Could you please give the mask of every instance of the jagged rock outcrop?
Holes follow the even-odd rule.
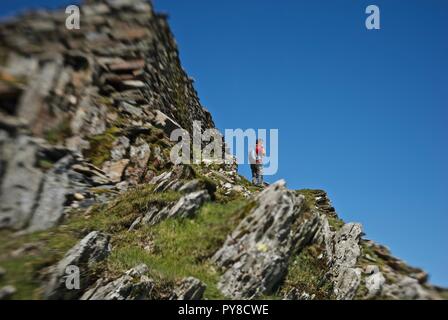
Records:
[[[367,265],[365,272],[368,276],[365,279],[365,285],[368,291],[368,296],[369,298],[374,297],[380,295],[383,287],[386,281],[385,277],[383,275],[380,271],[378,267],[378,266],[373,265],[369,265],[368,267]]]
[[[93,287],[85,292],[80,299],[83,300],[147,300],[152,298],[152,292],[154,288],[154,281],[147,276],[146,275],[149,269],[144,263],[129,270],[121,277],[113,281],[108,282],[107,280],[103,279],[98,280]]]
[[[92,279],[88,271],[97,263],[102,261],[107,258],[111,250],[109,241],[110,237],[102,233],[95,231],[90,233],[71,249],[67,253],[61,261],[57,265],[52,268],[50,279],[45,289],[45,299],[75,299],[79,297],[82,292],[80,288],[87,288],[91,283]],[[66,279],[69,274],[66,269],[71,266],[76,267],[79,271],[79,289],[67,288]]]
[[[182,280],[182,281],[174,291],[174,295],[173,295],[172,299],[179,300],[200,300],[203,296],[206,289],[206,285],[199,280],[193,277],[189,277]]]
[[[206,190],[195,191],[184,196],[176,202],[172,208],[166,207],[161,210],[151,210],[143,217],[142,222],[145,224],[153,225],[165,219],[170,218],[192,218],[197,211],[205,202],[210,201],[210,196]]]
[[[219,283],[219,288],[225,295],[235,298],[252,298],[264,294],[272,293],[275,288],[280,282],[287,271],[288,261],[294,246],[293,222],[298,218],[303,202],[303,198],[286,189],[284,181],[279,181],[260,193],[256,198],[256,206],[227,239],[222,248],[214,255],[213,260],[217,265],[224,269],[224,273]]]
[[[333,284],[333,295],[337,299],[442,299],[438,289],[427,283],[427,274],[420,269],[411,267],[402,261],[392,256],[388,249],[369,240],[363,240],[362,226],[357,223],[343,223],[338,217],[326,194],[319,190],[314,192],[314,200],[316,212],[319,216],[319,227],[311,244],[319,244],[324,250],[324,256],[327,261],[327,273]],[[330,218],[339,226],[335,228],[330,226]]]
[[[6,227],[21,228],[25,227],[32,216],[41,185],[44,173],[34,166],[37,161],[38,145],[29,137],[21,136],[12,143],[4,142],[1,155],[4,166],[4,171],[2,181],[2,186],[0,196],[0,227],[4,228]]]
[[[329,272],[333,278],[334,286],[334,293],[337,299],[353,299],[361,281],[361,270],[356,267],[359,258],[361,254],[361,249],[359,243],[362,233],[362,225],[355,223],[350,223],[343,225],[341,229],[335,232],[330,231],[328,224],[324,221],[325,227],[321,228],[324,232],[323,236],[327,244],[326,249],[326,256],[330,267]]]

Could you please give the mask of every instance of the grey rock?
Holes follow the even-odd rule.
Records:
[[[156,208],[151,208],[145,216],[142,222],[146,224],[152,225],[156,224],[165,219],[170,218],[192,218],[196,213],[199,208],[206,202],[211,200],[210,196],[206,190],[202,190],[185,195],[180,199],[170,208],[166,207],[158,211]]]
[[[334,280],[334,294],[338,300],[350,300],[354,298],[356,294],[358,288],[361,282],[361,275],[362,271],[358,268],[342,268],[337,275]]]
[[[167,185],[171,182],[173,177],[174,177],[174,173],[171,171],[167,171],[165,172],[164,172],[158,176],[155,176],[149,183],[149,184],[153,184],[155,185],[154,192],[160,192],[165,190]]]
[[[145,83],[141,81],[137,80],[126,80],[122,82],[123,86],[128,89],[139,88],[143,88],[145,87]]]
[[[125,170],[127,166],[129,163],[129,159],[120,159],[122,160],[112,161],[107,161],[104,163],[102,168],[105,173],[112,183],[117,183],[121,181]]]
[[[123,159],[126,155],[128,149],[130,145],[130,142],[128,138],[124,136],[121,136],[117,138],[117,139],[114,143],[111,152],[111,160],[113,161],[117,161]]]
[[[8,285],[9,286],[5,286],[1,288],[0,289],[0,300],[4,300],[9,298],[17,292],[16,288],[14,286]]]
[[[82,295],[81,300],[142,300],[151,299],[154,286],[154,282],[144,274],[148,273],[148,268],[144,263],[134,268],[129,270],[122,276],[114,281],[108,282],[103,279],[98,280],[94,286]]]
[[[57,162],[51,170],[45,174],[38,198],[36,201],[36,208],[29,224],[27,230],[31,232],[47,229],[54,226],[62,219],[64,211],[64,205],[68,191],[69,184],[68,173],[67,173],[70,166],[74,161],[72,156],[68,155]]]
[[[285,295],[284,300],[314,300],[315,296],[314,294],[309,294],[306,292],[302,292],[299,290],[295,288],[293,289]]]
[[[419,284],[418,280],[407,276],[399,276],[398,281],[394,283],[384,284],[383,286],[382,295],[388,299],[405,300],[423,300],[440,299],[440,296],[437,294],[428,290]]]
[[[352,299],[355,295],[358,287],[361,281],[361,270],[355,268],[358,259],[361,254],[359,243],[362,233],[362,228],[361,224],[353,223],[347,223],[334,235],[334,244],[332,261],[333,265],[331,269],[334,278],[335,286],[334,290],[337,299]]]
[[[137,228],[138,224],[139,226],[140,224],[141,223],[143,218],[141,217],[139,217],[135,219],[129,228],[128,231],[131,231]]]
[[[26,120],[29,124],[34,124],[39,113],[45,106],[44,100],[48,95],[50,90],[51,90],[56,77],[60,69],[62,61],[59,56],[59,59],[45,63],[38,72],[35,73],[33,79],[29,80],[29,85],[20,99],[17,109],[17,116]]]
[[[365,278],[365,285],[368,290],[368,298],[374,297],[380,295],[381,293],[386,280],[382,273],[378,271],[374,272],[369,276]]]
[[[136,118],[141,118],[143,115],[143,110],[140,108],[132,105],[124,101],[122,101],[119,106],[119,109],[124,112]]]
[[[175,289],[174,295],[174,299],[181,300],[201,300],[206,289],[206,285],[199,280],[193,277],[189,277],[182,280],[181,284]]]
[[[357,262],[361,254],[360,241],[362,234],[362,228],[361,224],[355,223],[350,223],[343,225],[340,229],[335,232],[331,230],[328,220],[327,215],[334,215],[334,210],[324,192],[322,196],[316,199],[320,216],[320,221],[318,230],[315,235],[313,241],[321,245],[325,249],[324,254],[327,260],[327,265],[329,266],[328,273],[333,283],[335,298],[341,300],[350,300],[354,298],[361,281],[362,270],[357,268]]]
[[[5,71],[10,74],[14,76],[22,76],[32,74],[37,70],[38,66],[38,60],[34,58],[28,57],[15,53],[10,53],[6,64]]]
[[[94,231],[90,233],[71,249],[66,254],[62,260],[55,266],[52,269],[50,280],[45,289],[44,297],[47,299],[77,299],[82,293],[82,291],[90,285],[92,280],[89,274],[89,270],[97,263],[104,260],[109,255],[110,251],[109,236],[99,232]],[[80,290],[71,290],[66,288],[67,267],[74,266],[80,269]]]
[[[105,172],[102,170],[89,163],[80,163],[72,166],[71,169],[73,172],[81,174],[84,177],[80,180],[87,179],[87,182],[93,186],[103,185],[107,185],[113,182],[107,177]],[[70,178],[74,178],[72,173]]]
[[[171,217],[192,218],[196,212],[205,202],[210,201],[210,196],[206,190],[201,190],[186,195],[181,198],[171,209],[168,214],[168,217],[173,218]]]
[[[141,138],[137,138],[134,144],[129,148],[129,154],[130,162],[126,169],[125,178],[131,183],[136,184],[140,182],[144,175],[147,169],[150,156],[151,152],[149,144],[142,139]]]
[[[360,238],[362,234],[362,228],[361,224],[355,223],[346,223],[341,229],[336,232],[334,242],[335,242],[334,259],[336,264],[341,267],[352,267],[356,265],[357,260],[361,253],[359,243]]]
[[[379,267],[376,265],[367,265],[365,269],[365,273],[368,275],[372,275],[380,272]]]
[[[356,267],[357,261],[361,254],[359,242],[363,233],[361,224],[355,223],[351,223],[345,224],[342,228],[335,232],[331,231],[329,225],[328,220],[324,213],[321,217],[321,225],[320,229],[316,235],[317,241],[324,244],[325,250],[325,254],[328,260],[329,270],[334,286],[334,293],[337,299],[342,300],[348,300],[353,299],[361,282],[361,277],[362,271]],[[328,203],[325,200],[325,205]],[[326,207],[324,210],[327,211]]]
[[[105,106],[97,106],[92,104],[91,97],[94,91],[88,88],[86,94],[82,97],[78,107],[74,116],[71,121],[71,130],[74,135],[78,135],[84,137],[90,135],[94,135],[103,133],[106,129],[107,109]]]
[[[184,193],[189,193],[193,192],[198,191],[201,187],[200,181],[198,179],[194,179],[194,180],[189,181],[183,185],[178,189],[179,192]]]
[[[36,156],[40,146],[31,138],[27,136],[21,136],[13,140],[10,145],[3,147],[11,149],[6,151],[10,156],[5,166],[5,172],[2,181],[0,196],[0,228],[9,228],[20,229],[26,226],[33,213],[35,204],[35,200],[39,192],[44,174],[40,170],[35,167],[37,160]]]
[[[154,121],[155,125],[163,129],[166,134],[170,136],[173,131],[181,128],[180,124],[179,124],[173,119],[168,116],[159,110],[155,110],[155,114]]]
[[[283,278],[287,270],[288,261],[294,246],[294,234],[292,226],[294,221],[299,217],[304,198],[286,189],[284,181],[280,181],[268,187],[255,198],[256,206],[227,239],[221,249],[211,259],[219,266],[225,270],[218,285],[223,294],[232,298],[253,298],[263,294],[270,294]]]

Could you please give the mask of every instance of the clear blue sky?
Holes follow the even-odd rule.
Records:
[[[395,255],[430,272],[432,283],[448,286],[448,195],[448,148],[448,0],[373,0],[367,1],[333,0],[293,1],[281,0],[193,0],[155,0],[156,9],[170,13],[171,26],[179,46],[183,66],[196,80],[196,87],[202,102],[211,112],[218,128],[278,128],[280,140],[280,170],[270,181],[285,178],[291,188],[321,188],[328,192],[340,216],[345,220],[362,222],[368,237],[390,247]],[[2,15],[31,4],[52,6],[68,3],[63,1],[2,0]],[[381,31],[366,31],[364,9],[370,4],[377,4],[381,10]],[[240,171],[249,177],[249,168],[242,166]]]

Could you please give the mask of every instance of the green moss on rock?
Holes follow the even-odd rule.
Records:
[[[90,148],[84,151],[84,156],[88,159],[96,166],[100,166],[106,161],[110,158],[112,148],[117,136],[120,134],[121,130],[116,127],[112,127],[107,129],[104,133],[92,136],[88,140],[90,144]]]

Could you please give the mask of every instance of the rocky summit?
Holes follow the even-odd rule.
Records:
[[[367,239],[360,224],[343,222],[338,216],[325,192],[320,190],[288,190],[285,181],[279,181],[265,188],[256,187],[239,174],[235,162],[216,162],[204,161],[188,165],[171,163],[170,152],[175,143],[169,138],[175,128],[193,132],[196,121],[201,123],[200,131],[215,127],[210,113],[201,105],[191,79],[182,68],[175,40],[169,28],[166,15],[155,12],[151,3],[143,0],[90,0],[81,5],[81,29],[70,30],[65,27],[66,11],[33,11],[3,21],[0,25],[0,299],[81,299],[85,300],[174,299],[190,300],[203,299],[443,299],[448,297],[447,290],[428,284],[428,274],[393,256],[387,248]]]

